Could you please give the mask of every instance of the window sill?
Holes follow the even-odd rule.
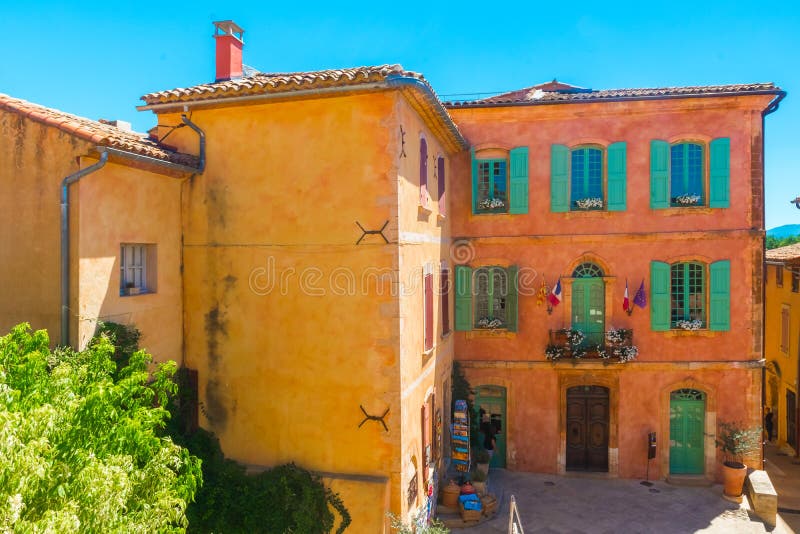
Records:
[[[155,292],[149,290],[141,289],[134,293],[129,293],[125,290],[120,292],[120,297],[132,297],[144,295],[154,294]]]
[[[466,332],[466,339],[492,338],[515,338],[517,333],[504,329],[474,329]]]
[[[705,206],[682,207],[672,206],[667,208],[651,208],[651,211],[657,212],[663,216],[674,216],[704,214],[711,214],[715,212],[715,210],[723,209],[725,208],[712,208]]]
[[[422,358],[425,359],[429,358],[433,353],[436,347],[434,344],[434,347],[431,348],[423,351],[421,354]]]
[[[420,214],[427,216],[431,214],[432,213],[432,209],[431,207],[420,204],[419,206],[418,204],[418,210]]]
[[[452,330],[449,331],[444,333],[443,333],[440,338],[441,340],[445,340],[451,336],[452,332]]]
[[[564,212],[567,219],[578,218],[610,218],[613,212],[610,212],[606,210],[571,210],[573,211]],[[623,211],[618,213],[624,213]]]
[[[437,217],[439,220],[443,220],[446,219],[446,215],[440,212],[441,213],[437,213]]]
[[[669,337],[716,337],[720,334],[725,332],[719,331],[713,331],[706,328],[698,330],[692,330],[672,329],[665,332]]]

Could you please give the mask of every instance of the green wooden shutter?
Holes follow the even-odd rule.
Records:
[[[608,166],[608,198],[607,209],[610,211],[622,211],[626,210],[626,142],[618,142],[610,145],[607,150]]]
[[[668,208],[670,205],[669,190],[669,172],[670,146],[668,142],[657,140],[651,140],[651,181],[650,202],[651,208],[655,209]]]
[[[722,260],[710,264],[710,292],[709,329],[716,331],[726,331],[730,330],[730,260]]]
[[[470,151],[471,157],[471,164],[472,186],[472,213],[475,214],[477,213],[478,198],[478,162],[475,156],[475,151],[473,147]]]
[[[507,268],[508,291],[506,301],[506,309],[507,329],[516,333],[518,324],[518,266],[511,266]]]
[[[670,329],[670,265],[666,263],[657,261],[651,261],[651,282],[650,286],[651,294],[651,329],[654,331],[666,331]]]
[[[551,212],[565,212],[569,211],[569,199],[568,190],[569,178],[568,174],[569,170],[569,147],[555,144],[551,146]]]
[[[529,186],[528,175],[528,147],[518,147],[510,150],[510,200],[509,213],[514,214],[524,214],[528,213],[529,194],[528,191]]]
[[[713,208],[726,208],[730,206],[729,190],[730,190],[730,138],[718,138],[711,141],[710,146],[710,163],[709,206]]]
[[[472,268],[462,265],[455,265],[455,331],[467,331],[472,329],[473,320],[472,317],[472,290],[471,286],[472,280]]]

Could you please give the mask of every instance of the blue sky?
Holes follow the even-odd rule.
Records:
[[[777,112],[767,117],[766,144],[766,189],[767,227],[800,222],[800,211],[787,202],[800,194],[800,180],[791,125],[800,123],[800,49],[800,8],[792,2],[680,2],[643,4],[638,2],[508,2],[504,3],[372,2],[367,4],[339,2],[191,2],[135,3],[123,2],[15,2],[0,0],[3,27],[0,46],[4,53],[0,68],[0,92],[87,117],[128,120],[141,132],[155,124],[152,113],[135,111],[140,96],[148,92],[214,81],[213,20],[232,19],[245,29],[244,63],[263,71],[296,71],[400,62],[405,68],[423,73],[440,95],[491,93],[520,88],[553,79],[596,89],[774,81],[789,93]]]

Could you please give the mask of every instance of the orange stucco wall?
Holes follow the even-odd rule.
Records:
[[[60,321],[60,209],[61,179],[80,169],[76,157],[88,150],[88,144],[55,129],[46,127],[12,113],[0,111],[0,188],[0,238],[2,258],[0,269],[0,332],[6,333],[15,324],[28,321],[34,329],[47,328],[53,345],[59,343]]]
[[[180,204],[182,179],[149,172],[116,162],[109,162],[103,168],[85,177],[71,187],[72,216],[70,221],[73,258],[71,272],[73,283],[73,308],[78,312],[71,315],[74,342],[80,347],[84,347],[96,331],[97,320],[135,325],[141,332],[140,347],[152,354],[155,361],[175,360],[180,365],[182,361],[182,323],[181,232]],[[132,296],[120,296],[120,247],[122,243],[151,244],[148,254],[155,252],[156,258],[150,258],[150,269],[155,268],[156,283],[151,292]],[[84,157],[83,167],[98,161]]]
[[[385,515],[363,505],[363,499],[385,503],[384,509],[403,516],[423,503],[420,408],[432,391],[441,410],[443,382],[449,377],[453,342],[437,329],[435,351],[423,356],[421,275],[424,262],[435,263],[436,281],[448,223],[436,210],[419,215],[418,139],[421,132],[428,137],[430,155],[438,155],[443,149],[397,91],[368,94],[193,110],[192,119],[207,135],[207,168],[184,187],[184,211],[185,365],[198,370],[202,424],[216,433],[227,456],[258,469],[290,461],[324,474],[350,509],[355,531],[377,532],[387,526]],[[186,128],[169,137],[181,150],[196,152],[196,137]],[[412,456],[419,465],[417,502],[406,501]],[[384,229],[389,245],[378,235],[363,236],[356,222],[368,230]],[[369,415],[385,415],[388,431],[377,421],[365,421],[361,406]],[[158,124],[178,124],[180,116],[163,114]],[[405,158],[400,123],[406,131]],[[431,164],[430,181],[435,187]]]
[[[508,466],[513,469],[549,472],[564,471],[564,383],[605,385],[610,391],[609,474],[635,478],[645,475],[647,432],[657,433],[659,454],[650,467],[651,476],[665,477],[669,471],[669,391],[687,386],[706,393],[706,434],[714,436],[717,419],[760,424],[761,280],[763,229],[760,164],[761,112],[769,97],[747,97],[507,107],[451,110],[452,116],[475,150],[494,157],[520,145],[529,147],[529,213],[521,215],[472,215],[469,154],[463,154],[454,163],[456,177],[452,193],[453,236],[469,241],[469,266],[516,265],[526,270],[524,293],[519,296],[519,332],[491,331],[456,332],[455,358],[463,363],[472,386],[500,384],[508,388]],[[690,259],[709,263],[727,258],[731,263],[731,329],[727,332],[651,331],[649,309],[636,308],[630,317],[621,308],[626,279],[631,301],[642,280],[650,297],[650,261],[670,262]],[[676,208],[657,210],[650,209],[650,140],[709,142],[718,136],[731,138],[730,209]],[[549,330],[569,327],[572,269],[586,260],[603,268],[605,285],[605,328],[631,328],[640,354],[634,362],[606,366],[588,361],[549,363],[544,356]],[[607,145],[621,141],[627,142],[627,210],[618,211],[550,213],[550,145]],[[550,287],[562,277],[563,302],[550,315],[534,296],[544,278]],[[718,463],[712,438],[706,438],[705,476],[718,477]]]
[[[141,345],[152,353],[157,361],[172,359],[180,362],[182,347],[180,258],[180,185],[177,180],[140,168],[133,168],[123,162],[112,162],[70,186],[70,343],[82,349],[95,332],[97,319],[134,325],[142,331]],[[97,158],[85,157],[94,150],[93,146],[53,127],[45,126],[13,113],[0,112],[0,187],[0,217],[6,218],[0,226],[3,260],[0,264],[1,293],[0,332],[5,332],[16,323],[29,322],[34,329],[47,328],[53,345],[60,343],[60,218],[61,184],[65,177],[97,162]],[[119,294],[119,248],[122,242],[154,244],[158,250],[158,293],[121,298]]]

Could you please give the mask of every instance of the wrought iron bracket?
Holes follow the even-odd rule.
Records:
[[[401,151],[400,156],[401,158],[406,157],[407,157],[405,150],[405,137],[406,133],[403,128],[401,124],[400,126],[401,140]]]
[[[387,408],[383,414],[379,416],[371,415],[367,413],[362,405],[359,405],[360,408],[365,417],[358,426],[359,429],[367,420],[377,421],[381,423],[386,431],[389,431],[384,419],[391,409],[387,407]]]
[[[366,230],[357,220],[355,223],[362,231],[361,237],[357,240],[356,245],[359,245],[364,238],[368,235],[380,235],[384,240],[386,244],[389,244],[389,241],[383,233],[384,229],[388,226],[390,220],[387,220],[382,227],[378,230]]]

